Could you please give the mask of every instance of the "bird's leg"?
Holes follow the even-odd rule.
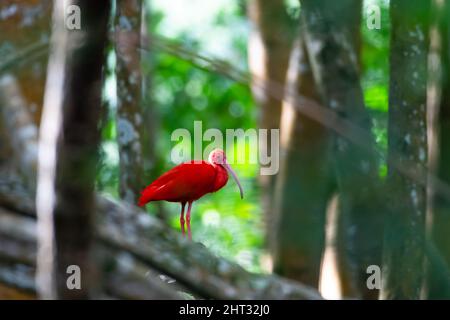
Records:
[[[187,224],[188,234],[189,240],[192,240],[191,230],[190,223],[190,216],[191,212],[192,202],[188,202],[188,206],[186,218]]]
[[[184,213],[186,202],[182,202],[181,205],[180,223],[182,234],[185,235],[185,226]]]

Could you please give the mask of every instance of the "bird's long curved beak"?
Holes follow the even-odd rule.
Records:
[[[243,189],[239,180],[236,174],[229,164],[225,162],[223,165],[225,168],[231,175],[235,181],[238,186],[240,191],[240,195],[241,199],[243,199],[244,193],[243,194]]]

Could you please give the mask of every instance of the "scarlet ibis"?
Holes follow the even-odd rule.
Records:
[[[232,176],[239,188],[241,198],[243,198],[243,190],[239,180],[236,174],[227,162],[224,151],[220,149],[215,149],[209,154],[208,161],[190,161],[178,165],[162,175],[154,181],[142,191],[138,204],[139,206],[143,206],[152,201],[157,201],[164,200],[170,202],[181,202],[180,224],[183,236],[185,233],[185,223],[184,214],[186,203],[188,204],[186,219],[189,239],[192,239],[190,224],[191,208],[194,201],[209,193],[215,192],[225,186],[228,180],[228,171]]]

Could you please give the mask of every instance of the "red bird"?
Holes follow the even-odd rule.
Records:
[[[162,175],[154,181],[142,191],[138,204],[139,206],[143,206],[149,202],[163,200],[171,202],[181,202],[181,207],[180,222],[182,233],[185,236],[184,214],[186,202],[188,205],[186,219],[189,239],[192,239],[190,225],[190,216],[192,203],[206,194],[215,192],[225,186],[228,180],[228,171],[232,176],[239,188],[241,198],[243,198],[243,189],[237,176],[227,162],[224,150],[216,149],[209,154],[208,161],[191,161],[180,164]]]

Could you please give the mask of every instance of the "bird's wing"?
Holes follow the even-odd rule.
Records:
[[[150,201],[161,200],[183,202],[192,201],[211,191],[214,183],[216,172],[213,166],[206,162],[203,161],[199,163],[191,162],[184,163],[177,166],[165,173],[153,182],[143,191],[139,204],[142,205]]]

